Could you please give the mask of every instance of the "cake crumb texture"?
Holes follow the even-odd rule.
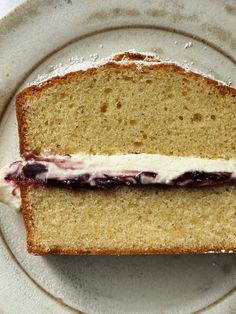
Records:
[[[21,127],[20,132],[25,134],[21,136],[21,151],[33,151],[38,154],[48,150],[54,153],[74,153],[83,152],[89,154],[149,153],[157,153],[166,155],[232,158],[236,158],[236,146],[235,142],[236,134],[236,91],[227,93],[204,80],[184,72],[179,72],[171,66],[157,65],[156,70],[149,67],[139,70],[125,66],[94,69],[91,73],[85,72],[75,74],[71,77],[57,80],[51,84],[46,85],[38,90],[33,88],[18,98],[18,110]]]
[[[215,187],[199,189],[144,187],[118,187],[109,191],[89,190],[72,191],[63,189],[42,187],[36,188],[30,187],[27,196],[29,201],[28,205],[29,217],[29,232],[32,236],[31,250],[46,252],[55,250],[62,253],[68,251],[80,252],[132,251],[136,252],[163,251],[197,251],[203,249],[211,250],[223,248],[236,249],[235,237],[236,231],[236,214],[235,209],[236,189],[232,187]]]

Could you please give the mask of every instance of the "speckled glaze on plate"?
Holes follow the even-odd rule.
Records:
[[[131,1],[95,1],[77,0],[51,0],[45,1],[35,0],[26,2],[0,22],[0,166],[18,157],[18,140],[14,107],[14,94],[21,88],[42,75],[47,75],[52,69],[78,61],[82,57],[87,61],[108,56],[113,53],[131,49],[156,52],[164,59],[174,60],[193,69],[198,69],[219,79],[236,85],[236,35],[235,31],[236,15],[236,1],[201,0],[197,1],[184,0],[180,1]],[[164,313],[236,313],[236,255],[211,254],[207,255],[163,256],[63,256],[34,257],[26,252],[25,232],[21,214],[13,212],[6,207],[0,205],[0,312],[5,314],[28,313]]]

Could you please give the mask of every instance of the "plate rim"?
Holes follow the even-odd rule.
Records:
[[[109,31],[119,29],[124,29],[128,26],[122,26],[120,27],[114,27],[101,29],[75,38],[69,41],[65,44],[57,48],[47,55],[36,64],[26,73],[24,77],[13,92],[9,99],[7,100],[3,110],[0,116],[0,122],[5,115],[6,111],[16,92],[28,76],[33,71],[41,64],[54,54],[59,51],[75,42],[87,37],[100,33],[108,32]],[[65,303],[61,300],[57,298],[52,294],[39,285],[27,272],[17,259],[14,254],[9,247],[0,229],[0,236],[9,253],[14,259],[17,264],[32,281],[38,287],[45,293],[52,298],[69,309],[77,313],[84,313],[76,309]],[[160,29],[177,33],[188,37],[193,38],[202,42],[213,48],[222,54],[223,49],[220,48],[213,44],[210,44],[205,40],[200,37],[194,36],[194,38],[192,34],[179,31],[171,28],[167,29],[166,27],[161,28],[157,26],[155,28],[152,24],[151,26],[145,25],[145,28]],[[7,14],[7,15],[0,19],[0,28],[5,22],[9,17],[16,18],[19,13],[20,15],[20,10],[23,10],[34,2],[31,0],[26,0],[20,4],[14,9]],[[236,286],[224,295],[215,301],[204,307],[193,313],[210,309],[217,305],[222,301],[236,292]],[[223,55],[227,57],[231,61],[236,65],[236,58],[227,54],[229,53],[223,52]],[[133,25],[128,28],[143,28],[142,24],[138,25]],[[37,0],[37,4],[41,2],[40,0]]]

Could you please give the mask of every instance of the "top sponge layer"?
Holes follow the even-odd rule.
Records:
[[[21,154],[28,150],[42,155],[45,151],[59,154],[70,153],[105,154],[132,153],[155,153],[168,155],[189,156],[196,156],[212,158],[236,158],[235,140],[236,136],[236,90],[227,86],[220,85],[218,82],[195,73],[189,72],[174,64],[160,62],[156,59],[149,57],[149,62],[141,62],[146,56],[137,54],[125,54],[116,56],[113,61],[109,61],[101,66],[68,74],[62,77],[56,77],[38,86],[32,86],[22,91],[17,97],[17,115],[19,126]]]

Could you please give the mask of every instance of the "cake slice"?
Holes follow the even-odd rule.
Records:
[[[41,84],[28,87],[17,95],[16,108],[19,128],[20,146],[21,154],[30,153],[43,157],[47,153],[60,155],[75,154],[110,156],[123,154],[157,154],[174,158],[178,156],[187,158],[192,156],[212,160],[220,159],[229,160],[236,160],[236,90],[204,76],[188,71],[173,63],[160,62],[155,56],[127,53],[116,56],[111,60],[92,68],[67,74],[61,77],[55,77]],[[216,186],[189,188],[164,186],[129,186],[117,185],[109,189],[93,189],[89,188],[73,189],[55,186],[21,185],[22,204],[29,252],[41,255],[52,253],[65,254],[140,254],[163,253],[198,253],[211,251],[222,252],[236,251],[236,189],[234,184],[228,185],[221,184]]]

